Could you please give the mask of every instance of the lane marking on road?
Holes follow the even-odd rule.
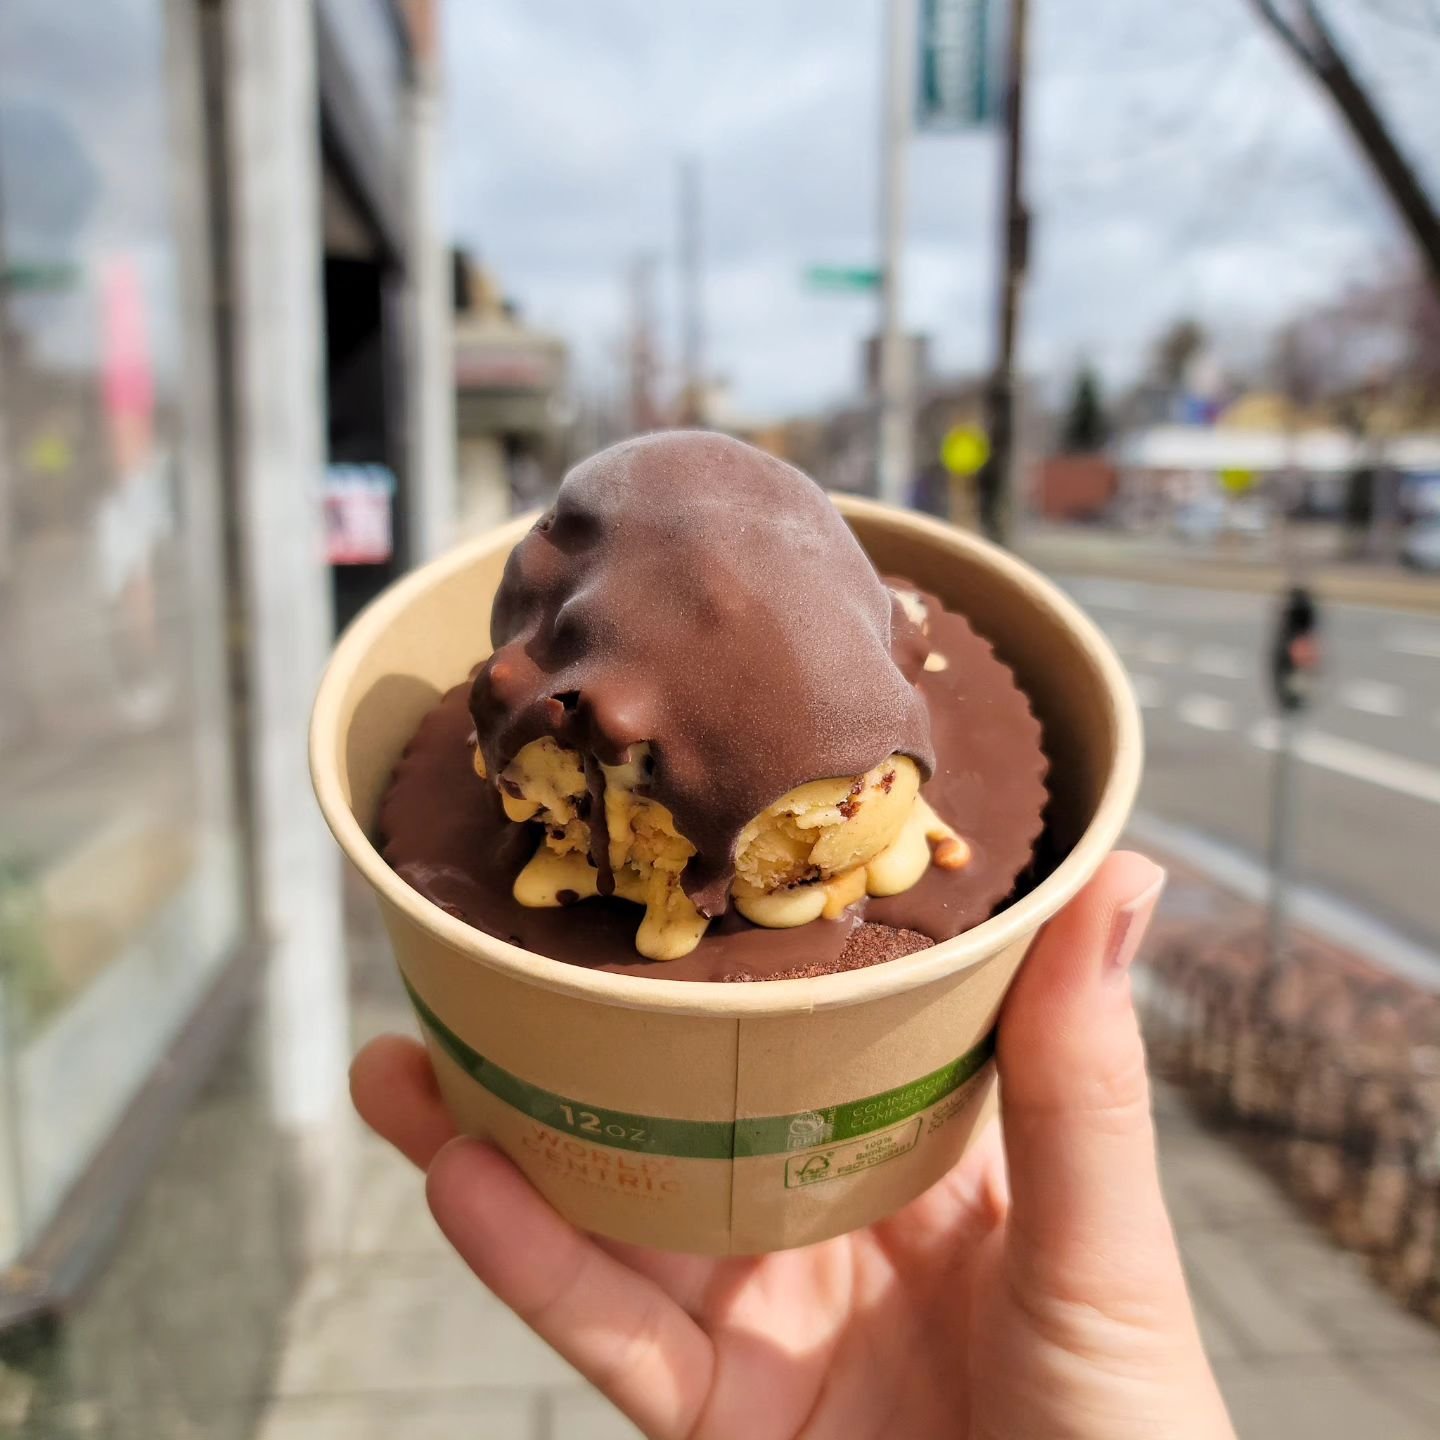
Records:
[[[1165,689],[1154,676],[1143,673],[1132,673],[1130,678],[1137,703],[1142,709],[1160,709],[1165,703]]]
[[[1215,732],[1230,731],[1234,726],[1234,707],[1229,701],[1208,694],[1192,693],[1181,698],[1175,708],[1177,717],[1182,721],[1196,727]]]
[[[1216,677],[1237,680],[1252,677],[1252,668],[1246,664],[1239,650],[1234,647],[1210,644],[1198,647],[1191,655],[1189,666],[1198,673]]]
[[[1154,591],[1143,608],[1153,618],[1229,626],[1255,623],[1263,613],[1261,596],[1239,596],[1211,590],[1172,588],[1162,592]]]
[[[1344,683],[1339,687],[1338,696],[1340,703],[1361,713],[1388,718],[1395,718],[1404,714],[1405,700],[1402,690],[1396,685],[1369,679],[1362,679]]]
[[[1124,653],[1130,650],[1135,644],[1135,630],[1132,624],[1124,622],[1105,623],[1102,628],[1117,651]]]
[[[1083,604],[1097,608],[1131,611],[1140,609],[1142,594],[1141,587],[1134,583],[1093,578],[1086,578],[1071,583],[1072,594]]]
[[[1170,634],[1161,632],[1148,634],[1138,645],[1136,652],[1139,659],[1151,664],[1170,665],[1177,663],[1180,658],[1180,648],[1175,637]]]
[[[1295,737],[1295,754],[1309,764],[1420,800],[1440,806],[1440,768],[1393,755],[1377,748],[1320,731],[1302,730]],[[1251,743],[1262,749],[1275,750],[1278,740],[1278,726],[1272,718],[1255,723],[1247,734]]]
[[[1373,915],[1326,892],[1301,884],[1291,890],[1291,913],[1298,924],[1367,957],[1393,973],[1433,986],[1440,980],[1440,953],[1409,938]],[[1142,810],[1133,814],[1127,828],[1128,839],[1144,848],[1161,851],[1201,871],[1222,887],[1254,903],[1264,904],[1271,890],[1270,870],[1248,853],[1200,831]]]
[[[1415,629],[1393,631],[1386,634],[1382,642],[1385,649],[1393,653],[1424,658],[1440,659],[1440,629],[1429,631]]]

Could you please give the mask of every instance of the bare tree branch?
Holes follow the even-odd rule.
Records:
[[[1429,272],[1434,286],[1440,291],[1440,214],[1394,137],[1374,101],[1359,80],[1327,24],[1317,0],[1298,0],[1293,14],[1284,14],[1276,0],[1250,0],[1251,9],[1330,96],[1375,174],[1396,207]]]
[[[1288,18],[1281,13],[1274,0],[1249,0],[1251,7],[1264,24],[1282,41],[1300,63],[1309,69],[1310,63],[1310,54],[1299,34]]]

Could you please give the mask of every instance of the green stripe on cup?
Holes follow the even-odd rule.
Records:
[[[954,1093],[978,1072],[994,1053],[993,1031],[967,1053],[919,1079],[866,1098],[818,1110],[729,1121],[702,1121],[640,1115],[608,1109],[535,1087],[478,1054],[440,1020],[407,981],[407,989],[416,1012],[444,1050],[468,1076],[509,1106],[541,1123],[593,1143],[631,1151],[693,1159],[726,1159],[792,1152],[847,1140],[895,1125]]]

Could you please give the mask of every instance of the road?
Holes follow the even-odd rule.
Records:
[[[1298,744],[1297,877],[1310,888],[1347,904],[1403,939],[1440,956],[1440,616],[1335,604],[1322,614],[1326,673]],[[1057,579],[1108,633],[1130,670],[1147,726],[1147,769],[1140,802],[1141,812],[1255,866],[1267,855],[1272,754],[1276,730],[1265,671],[1274,602],[1261,595],[1124,580],[1060,575]]]

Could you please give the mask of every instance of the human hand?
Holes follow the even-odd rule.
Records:
[[[508,1160],[482,1141],[456,1138],[422,1045],[393,1035],[367,1045],[352,1070],[352,1094],[364,1120],[428,1173],[427,1195],[440,1228],[481,1280],[656,1440],[818,1440],[878,1436],[907,1440],[1231,1440],[1233,1433],[1201,1346],[1159,1185],[1143,1052],[1127,972],[1163,884],[1163,871],[1136,854],[1117,854],[1037,942],[1004,1003],[998,1043],[1005,1131],[993,1125],[950,1174],[898,1214],[859,1232],[800,1250],[720,1260],[658,1252],[584,1235],[557,1216]]]

